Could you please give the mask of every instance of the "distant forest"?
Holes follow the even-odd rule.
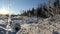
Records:
[[[57,14],[60,14],[60,0],[54,0],[53,4],[51,1],[48,1],[48,5],[44,4],[46,3],[38,5],[36,9],[34,8],[31,9],[33,10],[26,10],[28,11],[23,10],[25,11],[20,15],[23,16],[33,17],[33,16],[46,18],[54,16]]]

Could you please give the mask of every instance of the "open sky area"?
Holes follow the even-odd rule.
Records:
[[[5,12],[8,13],[8,7],[11,4],[11,8],[10,9],[13,14],[19,14],[22,13],[23,10],[27,10],[33,8],[33,7],[36,8],[38,4],[46,2],[45,3],[48,3],[48,0],[0,0],[0,12],[2,12],[2,10],[5,10],[5,12],[3,11],[4,14]],[[7,11],[7,12],[6,12]]]

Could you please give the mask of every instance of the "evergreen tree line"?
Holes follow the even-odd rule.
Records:
[[[21,15],[22,16],[26,16],[33,17],[33,16],[46,18],[54,16],[57,14],[60,14],[60,0],[54,0],[54,2],[48,1],[48,5],[44,4],[46,3],[38,5],[36,9],[32,8],[32,10],[28,10],[23,12]]]

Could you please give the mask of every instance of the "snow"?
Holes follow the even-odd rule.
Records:
[[[10,19],[12,19],[10,24],[12,25],[7,26],[8,21],[8,17],[3,17],[5,16],[1,17],[0,18],[0,29],[2,29],[0,32],[1,33],[6,33],[6,30],[9,30],[10,32],[10,33],[14,34],[12,33],[17,34],[27,33],[32,34],[44,34],[45,31],[46,33],[47,34],[54,34],[51,32],[55,31],[53,32],[57,31],[59,34],[60,30],[60,16],[56,16],[45,19],[38,17],[39,18],[35,17],[21,17],[23,18],[19,17],[18,18],[16,17]],[[17,32],[16,32],[15,27],[17,27],[22,28]],[[6,29],[6,26],[8,27],[10,28]],[[11,27],[9,27],[9,26],[10,26]]]
[[[47,19],[38,19],[38,18],[36,19],[36,18],[34,18],[32,19],[32,18],[28,18],[28,20],[27,20],[28,22],[32,22],[32,24],[29,23],[29,24],[24,24],[21,26],[24,27],[22,28],[23,30],[20,29],[20,30],[17,32],[17,34],[20,34],[20,33],[23,34],[23,33],[27,33],[28,32],[29,34],[56,34],[57,33],[57,34],[60,34],[60,16],[54,16],[55,17],[47,18]],[[37,21],[37,23],[35,23],[35,20]],[[21,32],[21,31],[24,31],[24,32]],[[25,28],[23,29],[23,28]],[[24,29],[26,29],[24,30]]]

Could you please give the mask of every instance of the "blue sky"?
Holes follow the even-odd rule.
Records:
[[[8,8],[8,5],[11,4],[11,11],[13,14],[17,14],[22,13],[23,10],[25,10],[33,8],[33,7],[36,8],[38,4],[46,2],[47,4],[48,0],[0,0],[0,8],[5,7],[3,8]]]

